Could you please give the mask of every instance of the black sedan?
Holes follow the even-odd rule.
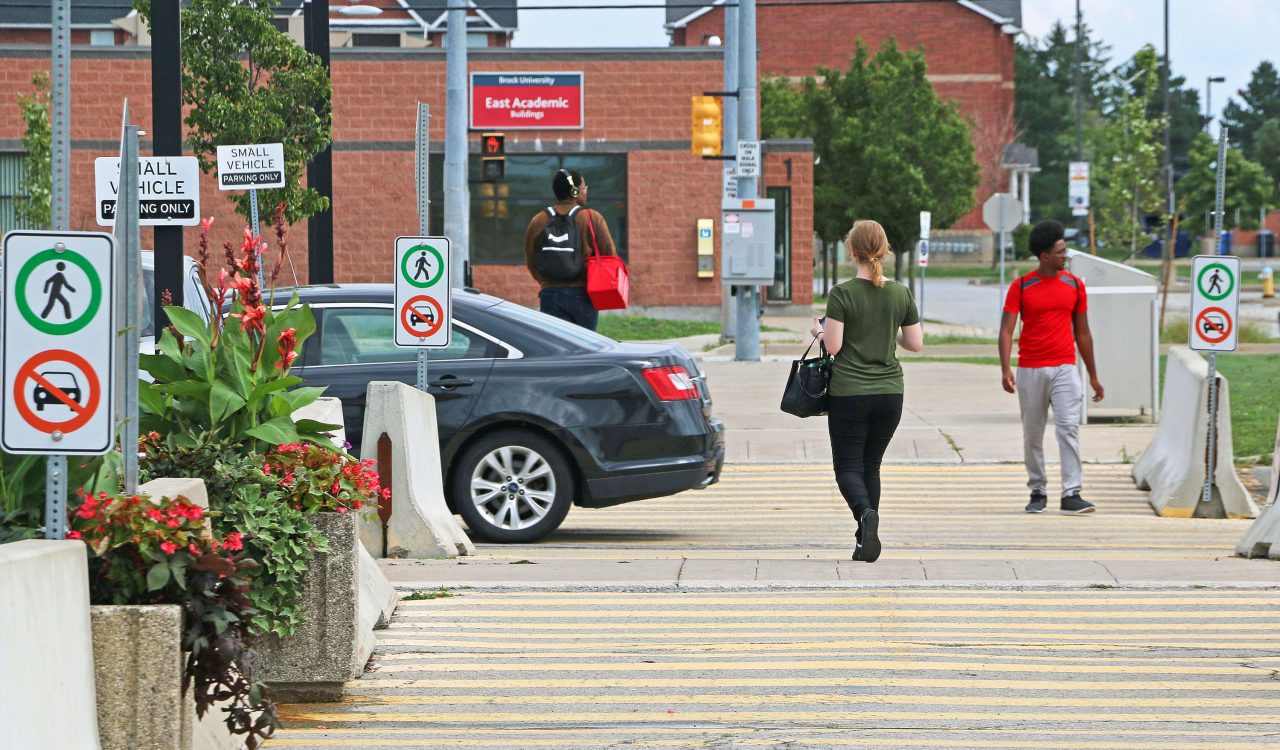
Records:
[[[601,507],[703,487],[718,481],[724,455],[723,424],[711,416],[711,399],[703,374],[685,348],[669,345],[622,343],[513,303],[472,291],[454,290],[452,340],[446,348],[429,349],[428,390],[435,398],[446,495],[452,509],[463,517],[475,537],[496,542],[533,542],[556,530],[572,505]],[[393,340],[393,287],[387,284],[298,287],[297,292],[316,314],[317,332],[306,344],[294,373],[342,401],[348,439],[361,438],[367,383],[382,380],[417,383],[416,350],[396,346]]]

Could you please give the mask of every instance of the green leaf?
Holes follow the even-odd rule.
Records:
[[[295,426],[299,435],[304,438],[310,438],[320,442],[325,433],[333,432],[338,430],[343,429],[343,425],[325,423],[310,419],[303,418],[296,421]]]
[[[289,388],[294,386],[303,382],[303,378],[291,375],[271,380],[254,387],[249,398],[250,402],[256,403],[257,401],[270,393]]]
[[[220,422],[245,406],[246,400],[223,381],[219,380],[214,382],[211,393],[211,416],[214,422]]]
[[[152,566],[148,572],[146,580],[149,591],[155,591],[163,588],[168,584],[171,575],[169,567],[167,563],[162,562]]]
[[[161,392],[174,396],[193,398],[205,404],[209,403],[209,394],[210,388],[209,384],[193,380],[188,380],[171,383],[155,384],[152,386]]]
[[[139,367],[156,381],[161,382],[175,382],[190,377],[190,373],[180,362],[161,354],[139,354]]]
[[[292,419],[287,416],[277,416],[255,427],[245,430],[245,434],[273,445],[298,442],[299,438],[297,430]]]
[[[140,383],[138,391],[140,408],[143,412],[158,415],[164,415],[168,411],[170,403],[168,396],[160,391],[157,386],[149,383]]]
[[[171,324],[185,337],[195,339],[201,342],[208,348],[211,340],[209,324],[196,313],[184,307],[176,306],[170,306],[164,308],[166,314],[169,318]]]
[[[312,403],[324,393],[325,387],[303,387],[288,391],[276,393],[271,404],[271,413],[275,416],[283,416],[291,414],[299,409]]]

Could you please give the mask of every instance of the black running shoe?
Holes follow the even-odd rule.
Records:
[[[855,549],[852,555],[852,561],[865,561],[865,556],[863,546],[860,544],[856,544]]]
[[[1030,496],[1030,500],[1025,507],[1025,512],[1030,513],[1041,513],[1045,512],[1047,504],[1047,495],[1043,492],[1037,491],[1033,491]]]
[[[1078,492],[1065,496],[1061,499],[1060,512],[1066,514],[1077,515],[1091,513],[1096,510],[1095,506],[1082,498]]]
[[[865,562],[875,562],[881,554],[881,545],[878,535],[878,513],[874,510],[869,510],[864,513],[859,525],[862,532],[862,543],[861,548]]]

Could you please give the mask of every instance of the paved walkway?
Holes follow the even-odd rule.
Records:
[[[1041,748],[1110,750],[1272,747],[1280,727],[1280,696],[1275,679],[1280,660],[1272,635],[1280,612],[1280,592],[951,589],[923,588],[867,591],[670,592],[462,592],[447,598],[402,603],[390,630],[382,631],[371,668],[340,703],[283,705],[285,728],[267,748],[683,748]]]
[[[1235,559],[1233,549],[1251,522],[1242,520],[1168,519],[1155,516],[1122,465],[1087,467],[1085,493],[1100,509],[1090,516],[1033,515],[1022,512],[1026,491],[1021,466],[892,466],[885,469],[882,508],[883,556],[875,565],[850,561],[854,523],[826,465],[727,466],[722,482],[708,489],[604,509],[573,509],[560,530],[536,545],[479,545],[480,555],[471,559],[382,562],[389,576],[400,587],[479,586],[486,588],[536,588],[623,587],[639,589],[705,588],[824,587],[949,584],[956,585],[1155,586],[1209,584],[1280,587],[1280,566],[1273,561]]]

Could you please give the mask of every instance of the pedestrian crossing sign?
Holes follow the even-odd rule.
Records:
[[[1190,316],[1189,346],[1193,351],[1230,352],[1237,349],[1240,272],[1240,259],[1233,256],[1198,256],[1193,259],[1192,274],[1192,302]]]
[[[451,336],[450,245],[448,238],[443,237],[398,237],[395,244],[395,343],[400,346],[413,347],[439,348],[448,346]]]
[[[0,388],[3,392],[3,407],[0,411],[0,443],[8,453],[23,454],[95,455],[107,452],[114,444],[113,382],[115,345],[113,257],[116,243],[110,234],[73,232],[54,233],[17,231],[6,234],[3,241],[3,316],[0,321]]]

